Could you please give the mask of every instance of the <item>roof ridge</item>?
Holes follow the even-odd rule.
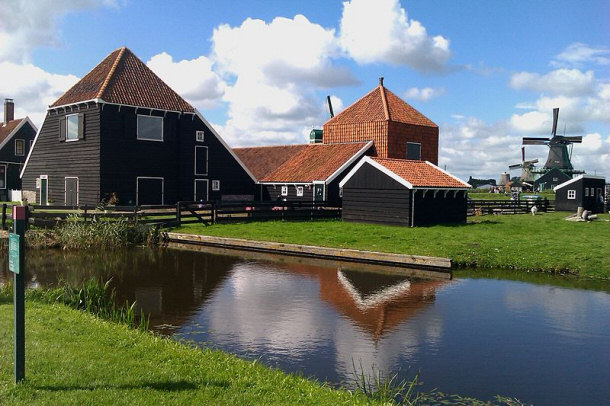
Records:
[[[121,59],[127,48],[124,45],[122,48],[121,46],[119,53],[116,58],[113,64],[98,93],[95,98],[102,98],[102,96],[106,89]]]
[[[382,83],[380,83],[379,88],[380,92],[385,116],[387,121],[391,121],[388,103],[386,98],[385,89],[385,88]]]

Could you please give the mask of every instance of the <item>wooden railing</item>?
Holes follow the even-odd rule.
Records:
[[[488,214],[519,214],[530,213],[533,206],[537,207],[539,211],[544,212],[554,211],[554,202],[545,199],[531,200],[526,199],[514,200],[493,200],[469,199],[467,203],[467,213],[469,216],[473,215]]]

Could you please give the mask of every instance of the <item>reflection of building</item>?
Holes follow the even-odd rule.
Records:
[[[325,268],[302,265],[285,264],[286,269],[318,279],[321,299],[329,303],[339,312],[354,322],[376,340],[405,320],[411,318],[419,311],[434,302],[436,289],[447,283],[446,281],[432,280],[410,280],[404,276],[379,273],[363,272],[340,269],[335,272]]]

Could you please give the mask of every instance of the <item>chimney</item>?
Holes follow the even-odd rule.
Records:
[[[384,77],[379,77],[379,85],[383,87],[384,83],[383,85]]]
[[[4,103],[4,124],[6,124],[10,121],[14,120],[14,103],[13,99],[7,98],[5,98]]]

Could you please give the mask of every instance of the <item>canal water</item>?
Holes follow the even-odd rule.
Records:
[[[528,281],[497,279],[500,273],[491,273],[482,278],[463,273],[450,281],[417,280],[385,273],[365,272],[354,267],[337,267],[330,263],[283,257],[281,261],[184,250],[139,248],[122,251],[77,253],[58,251],[31,251],[26,263],[28,284],[32,288],[56,285],[61,280],[76,284],[94,277],[103,281],[111,278],[120,300],[136,301],[151,318],[152,328],[162,334],[221,349],[247,359],[259,359],[264,363],[338,385],[352,386],[355,371],[411,374],[419,369],[424,390],[433,389],[487,400],[496,395],[512,397],[537,405],[578,404],[607,404],[610,393],[610,284],[606,282],[577,282],[535,273]],[[0,282],[9,278],[5,257],[1,259]],[[525,273],[513,275],[522,279]]]

